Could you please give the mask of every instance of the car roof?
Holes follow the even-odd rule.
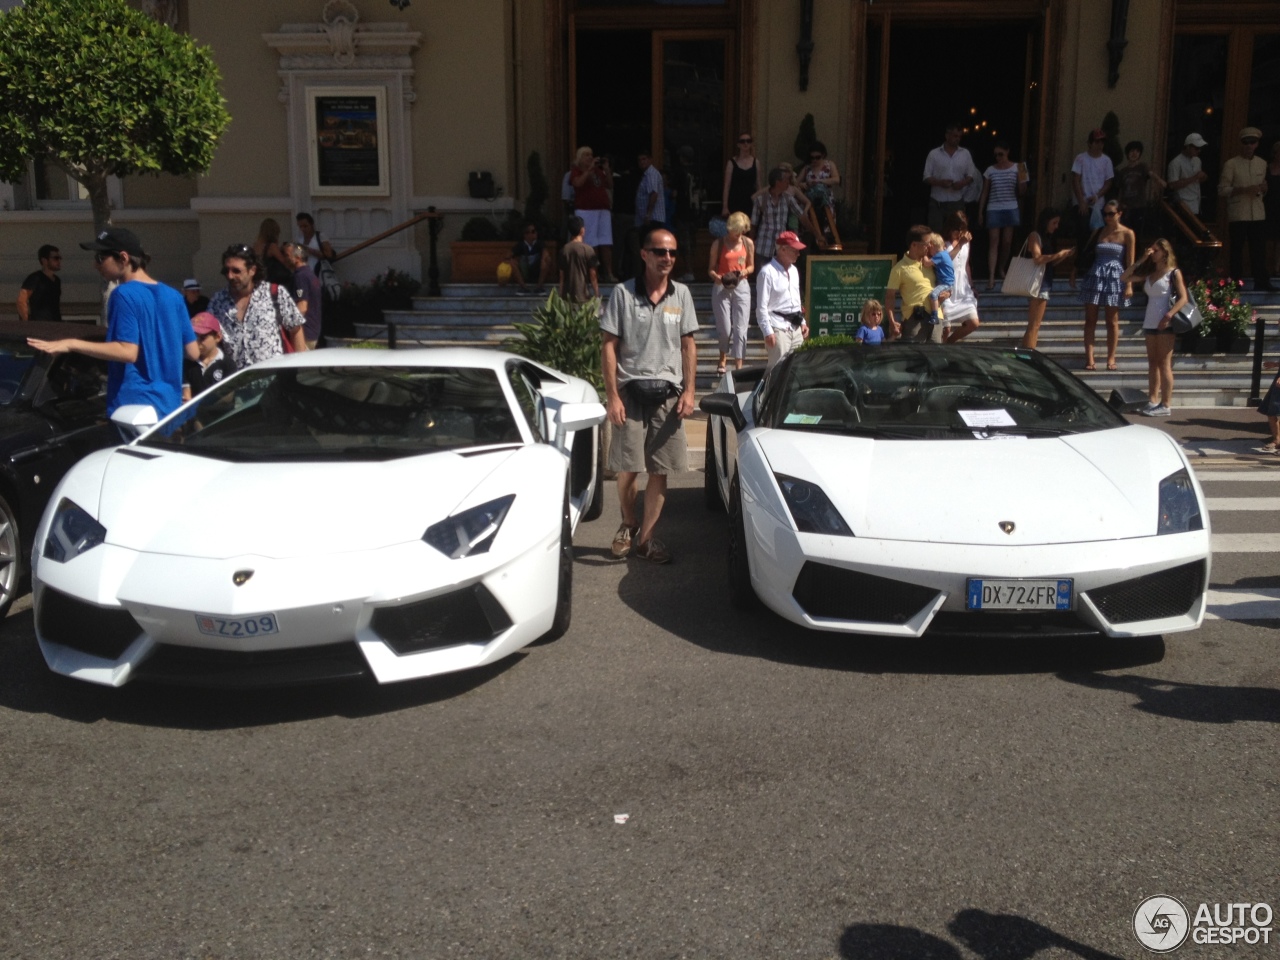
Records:
[[[72,322],[43,321],[23,322],[15,320],[0,320],[0,342],[24,342],[28,338],[51,340],[70,338],[101,341],[105,339],[106,328],[95,324]]]

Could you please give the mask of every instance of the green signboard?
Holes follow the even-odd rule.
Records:
[[[815,336],[844,334],[852,336],[859,326],[862,306],[869,299],[883,300],[891,270],[896,258],[890,255],[871,255],[867,256],[811,256],[807,259],[805,299],[806,313],[811,334]]]

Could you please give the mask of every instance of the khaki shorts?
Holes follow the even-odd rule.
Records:
[[[678,394],[669,398],[660,405],[644,408],[635,402],[623,384],[619,389],[624,405],[626,420],[621,427],[613,426],[607,467],[614,472],[645,473],[663,475],[688,471],[686,438],[682,422],[676,411],[679,400]]]

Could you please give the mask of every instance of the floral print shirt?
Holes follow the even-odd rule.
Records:
[[[222,349],[231,359],[238,370],[284,353],[280,327],[290,330],[303,325],[305,321],[285,287],[264,282],[256,285],[248,303],[243,320],[238,319],[235,300],[224,287],[211,298],[208,309],[219,321],[222,327],[223,337]],[[273,305],[271,289],[275,285],[275,305]]]

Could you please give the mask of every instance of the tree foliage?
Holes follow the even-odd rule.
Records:
[[[119,0],[26,0],[25,4],[0,15],[0,178],[19,180],[30,157],[48,157],[89,190],[97,228],[110,221],[106,185],[107,177],[162,172],[180,175],[207,170],[230,117],[218,89],[221,78],[210,51]]]

